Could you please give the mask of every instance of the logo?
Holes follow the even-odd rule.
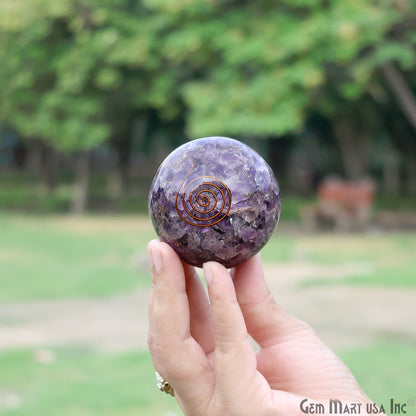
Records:
[[[329,399],[329,403],[313,402],[308,399],[303,399],[300,403],[300,410],[305,414],[343,415],[361,415],[368,415],[375,414],[386,415],[385,411],[388,411],[390,415],[402,415],[407,414],[410,407],[415,405],[415,399],[410,399],[405,402],[399,402],[392,398],[391,398],[386,405],[382,404],[378,405],[375,403],[364,403],[344,402],[338,399]]]

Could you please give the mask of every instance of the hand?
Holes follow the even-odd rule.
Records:
[[[168,244],[153,240],[148,246],[152,267],[152,290],[149,303],[149,347],[155,368],[174,388],[175,396],[186,416],[246,416],[262,415],[293,416],[306,414],[300,409],[300,402],[307,397],[310,403],[324,403],[328,411],[328,399],[338,399],[343,402],[362,403],[369,401],[349,370],[341,361],[319,338],[307,324],[291,316],[275,302],[264,281],[260,255],[255,256],[229,273],[222,265],[212,262],[204,264],[203,269],[208,288],[209,302],[204,288],[193,267],[181,262],[174,250]],[[256,353],[249,335],[259,344],[260,348]],[[360,414],[366,414],[364,404]]]

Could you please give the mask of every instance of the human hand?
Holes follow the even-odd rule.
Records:
[[[185,415],[196,416],[249,416],[262,415],[293,416],[306,414],[300,408],[300,402],[306,398],[311,402],[323,403],[327,410],[328,399],[338,399],[346,403],[365,403],[370,402],[347,367],[319,338],[307,324],[291,316],[276,303],[265,284],[260,257],[256,255],[230,272],[218,263],[211,262],[204,264],[203,269],[208,289],[209,301],[202,284],[193,267],[181,262],[174,250],[165,243],[154,240],[147,245],[152,265],[152,290],[149,303],[149,347],[156,370],[173,386],[176,398]],[[261,349],[256,352],[248,334],[259,344]],[[361,414],[367,414],[363,405]]]

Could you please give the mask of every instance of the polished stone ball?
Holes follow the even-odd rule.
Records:
[[[268,241],[279,219],[281,207],[280,190],[273,172],[261,156],[248,146],[236,140],[223,137],[208,137],[191,141],[181,146],[168,155],[159,168],[152,183],[149,196],[149,210],[154,227],[161,240],[169,244],[186,263],[200,267],[207,261],[216,261],[229,268],[239,265],[258,252]]]

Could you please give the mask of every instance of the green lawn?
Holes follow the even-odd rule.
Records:
[[[150,283],[149,270],[147,265],[146,242],[156,236],[146,217],[128,217],[94,216],[77,219],[72,217],[19,216],[0,213],[0,302],[36,299],[47,299],[106,296],[131,290]],[[292,235],[279,229],[262,251],[264,260],[286,262],[306,261],[322,265],[347,264],[366,264],[370,272],[364,275],[359,274],[340,279],[318,278],[308,281],[307,285],[334,284],[360,284],[394,286],[416,286],[416,234],[401,234],[397,233],[373,235],[342,234]]]
[[[413,343],[391,341],[376,345],[344,351],[338,352],[340,356],[352,371],[360,385],[372,400],[379,404],[387,404],[392,397],[397,401],[407,402],[408,399],[416,400],[416,347]],[[413,413],[409,407],[408,414],[416,414],[416,406],[413,406]]]
[[[323,278],[309,279],[305,285],[331,285],[348,284],[411,287],[416,287],[416,233],[344,234],[287,235],[278,231],[262,251],[264,260],[270,262],[274,261],[287,262],[308,262],[321,265],[340,265],[344,264],[350,268],[351,265],[363,266],[369,271],[364,274],[359,273],[343,278]]]
[[[151,285],[145,245],[155,234],[148,220],[140,216],[132,217],[88,216],[84,218],[11,215],[3,213],[0,217],[0,302],[86,297],[105,297]],[[172,416],[181,414],[174,400],[158,391],[155,384],[153,367],[147,351],[109,354],[92,350],[74,349],[69,345],[53,350],[56,360],[48,364],[39,363],[33,350],[0,351],[0,414],[6,416],[114,416]],[[361,276],[354,275],[341,279],[314,279],[309,284],[351,284],[414,287],[416,283],[416,235],[395,233],[374,235],[342,234],[290,234],[281,227],[262,251],[265,262],[277,261],[289,263],[304,262],[325,266],[359,264],[368,264],[369,273]],[[393,342],[384,341],[374,345],[338,352],[354,373],[365,391],[378,403],[384,403],[392,397],[398,400],[416,399],[416,359],[415,346],[405,340]]]
[[[0,302],[35,299],[55,299],[60,298],[105,296],[130,290],[145,285],[149,285],[150,280],[149,269],[147,265],[146,242],[155,236],[152,226],[141,217],[118,218],[106,217],[67,218],[63,217],[31,217],[15,216],[3,214],[0,219]]]
[[[7,351],[0,355],[0,406],[3,391],[15,397],[13,409],[0,409],[1,416],[157,416],[173,416],[182,414],[173,398],[159,392],[156,388],[152,363],[147,352],[135,352],[119,354],[105,354],[85,350],[55,349],[56,361],[49,364],[36,363],[34,351]],[[389,343],[340,352],[340,356],[352,370],[360,384],[369,396],[378,404],[388,405],[390,398],[403,402],[416,397],[416,361],[414,345]]]
[[[56,361],[49,364],[43,364],[36,361],[34,351],[28,350],[7,351],[0,355],[0,415],[5,416],[127,416],[172,416],[181,414],[175,400],[169,396],[163,394],[157,389],[153,366],[148,352],[134,352],[119,354],[104,354],[86,350],[54,349]],[[7,397],[11,395],[15,398],[11,405]]]

